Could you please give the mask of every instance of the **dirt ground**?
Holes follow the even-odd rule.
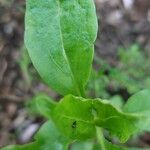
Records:
[[[24,0],[0,0],[0,147],[10,144],[15,143],[25,143],[29,141],[35,132],[43,121],[43,118],[37,116],[31,117],[27,112],[24,105],[25,101],[29,101],[32,96],[39,92],[43,91],[47,93],[52,97],[56,99],[59,96],[51,90],[39,80],[35,79],[29,85],[27,82],[26,75],[22,70],[20,66],[20,61],[22,57],[22,50],[24,46],[23,42],[24,28],[24,22],[25,4]],[[95,0],[99,25],[99,29],[98,36],[95,46],[95,52],[97,56],[104,58],[112,65],[116,65],[117,61],[117,51],[119,46],[127,47],[134,43],[139,43],[145,54],[150,55],[150,0]],[[145,135],[140,137],[139,142],[138,142],[140,146],[150,146],[150,133],[146,133]]]

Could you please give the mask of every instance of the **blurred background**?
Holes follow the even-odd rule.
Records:
[[[98,97],[110,100],[120,108],[128,98],[128,97],[138,91],[145,88],[150,88],[150,0],[95,0],[99,25],[99,30],[97,40],[95,44],[95,53],[93,69],[91,75],[87,88],[87,93],[89,97]],[[33,96],[41,92],[46,93],[56,100],[62,97],[50,89],[42,82],[36,71],[33,67],[23,42],[24,26],[25,0],[0,0],[0,147],[10,144],[19,143],[19,144],[29,142],[44,120],[43,118],[33,113],[30,102]],[[133,137],[127,144],[142,147],[150,147],[150,133],[142,133],[137,137]]]

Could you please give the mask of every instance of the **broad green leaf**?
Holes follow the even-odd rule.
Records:
[[[147,90],[143,90],[130,97],[126,104],[125,104],[124,108],[124,112],[137,114],[139,117],[143,118],[143,121],[138,124],[137,123],[137,128],[142,131],[150,131],[150,89],[145,89]]]
[[[115,135],[122,141],[120,142],[125,142],[137,129],[135,128],[138,121],[138,117],[131,114],[128,114],[124,113],[117,109],[113,106],[107,101],[106,101],[98,99],[91,100],[93,99],[86,99],[79,97],[71,96],[73,95],[69,95],[65,97],[64,97],[56,106],[53,111],[53,115],[52,116],[53,120],[58,128],[60,132],[72,139],[77,140],[84,140],[86,139],[95,137],[96,130],[96,126],[99,126],[109,131],[111,135]]]
[[[0,149],[3,150],[67,150],[68,144],[68,143],[72,142],[70,140],[60,134],[59,132],[52,121],[48,121],[48,122],[44,124],[38,132],[35,137],[35,141],[32,143],[20,146],[14,145],[15,146],[10,146]]]
[[[56,125],[61,132],[66,136],[67,136],[72,139],[76,140],[76,139],[80,140],[84,140],[89,138],[93,138],[95,135],[95,130],[96,132],[94,121],[94,117],[92,114],[92,101],[87,100],[79,97],[75,97],[71,95],[68,95],[61,100],[55,108],[53,112],[53,119]]]
[[[80,95],[84,96],[84,87],[88,80],[91,68],[91,64],[93,59],[93,51],[94,47],[93,44],[96,38],[97,30],[97,24],[96,13],[94,4],[93,0],[36,0],[27,0],[25,26],[25,42],[30,56],[35,67],[38,71],[41,76],[48,85],[58,92],[63,95],[69,94]]]

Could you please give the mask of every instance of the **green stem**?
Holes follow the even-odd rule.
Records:
[[[81,96],[84,98],[86,98],[85,89],[83,87],[81,90],[80,88]]]
[[[96,130],[96,132],[99,145],[100,143],[101,149],[102,150],[106,150],[105,145],[103,133],[101,128],[97,127]]]

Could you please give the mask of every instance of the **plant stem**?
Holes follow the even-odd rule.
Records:
[[[79,88],[80,94],[81,97],[86,98],[86,95],[84,87],[80,87],[82,88]]]
[[[102,150],[106,150],[105,146],[103,133],[101,128],[97,127],[96,130],[96,132],[99,145],[100,143],[101,149]]]

